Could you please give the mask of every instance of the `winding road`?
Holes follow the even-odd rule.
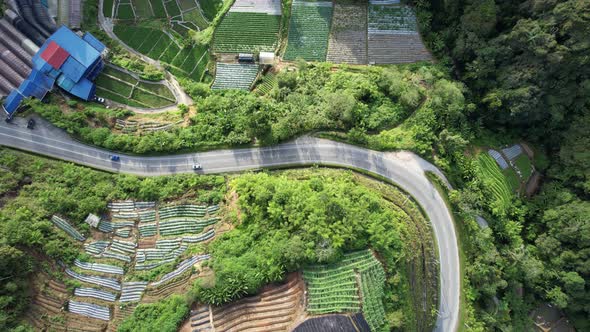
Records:
[[[38,118],[36,129],[30,130],[26,129],[26,119],[16,117],[11,124],[0,121],[0,144],[5,146],[39,154],[107,171],[133,174],[143,176],[151,176],[193,172],[192,165],[197,162],[204,168],[199,173],[218,173],[233,172],[270,167],[319,164],[362,169],[389,179],[411,195],[423,208],[432,224],[438,248],[440,267],[440,302],[435,331],[456,331],[458,326],[460,302],[460,267],[457,240],[452,218],[443,199],[425,175],[424,171],[433,171],[445,180],[444,175],[434,166],[411,152],[379,152],[322,139],[303,137],[291,142],[271,147],[228,150],[221,150],[191,154],[151,157],[144,157],[120,155],[120,162],[111,162],[109,158],[112,152],[86,145],[74,140],[65,132]]]

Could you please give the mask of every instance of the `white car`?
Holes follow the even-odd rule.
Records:
[[[193,164],[192,169],[194,170],[198,170],[202,169],[202,166],[199,164]]]

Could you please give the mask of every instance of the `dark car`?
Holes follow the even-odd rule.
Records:
[[[27,124],[27,128],[30,129],[34,129],[36,123],[34,119],[29,119]]]
[[[120,157],[117,155],[111,155],[110,158],[111,161],[120,161]]]

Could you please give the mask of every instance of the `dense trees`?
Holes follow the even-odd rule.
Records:
[[[477,107],[469,117],[495,132],[508,133],[515,138],[524,138],[546,148],[551,158],[551,165],[546,171],[547,180],[541,194],[530,202],[514,199],[506,215],[498,215],[488,209],[493,203],[483,195],[486,184],[472,176],[473,166],[462,156],[454,156],[454,169],[463,176],[453,177],[460,180],[464,187],[454,195],[455,203],[461,207],[467,221],[484,212],[491,216],[492,235],[474,229],[468,233],[474,246],[470,260],[477,262],[467,270],[477,307],[473,316],[481,328],[508,328],[518,330],[527,323],[521,321],[535,301],[544,300],[565,308],[580,330],[588,329],[588,278],[587,262],[588,240],[588,187],[589,166],[588,152],[590,120],[590,67],[588,61],[590,50],[590,6],[586,0],[542,1],[471,0],[466,1],[446,0],[415,0],[425,38],[435,53],[469,89],[465,94]],[[491,316],[494,292],[499,297],[504,309],[503,313]],[[475,129],[476,137],[489,136],[489,132]],[[476,253],[483,244],[489,249],[485,255]],[[482,265],[476,263],[482,259],[488,262]]]
[[[587,55],[590,50],[590,5],[584,0],[553,1],[549,0],[533,1],[486,0],[482,1],[415,0],[416,5],[421,9],[422,29],[427,39],[439,57],[447,59],[458,75],[472,90],[481,109],[478,113],[488,124],[520,129],[531,138],[543,138],[547,132],[566,128],[573,118],[587,108],[590,95],[590,70]]]
[[[274,176],[265,173],[241,175],[232,181],[231,186],[239,196],[240,217],[234,221],[235,229],[221,236],[208,247],[213,260],[208,264],[215,272],[215,281],[196,284],[195,293],[197,298],[207,303],[220,304],[247,294],[254,294],[264,284],[282,280],[286,272],[298,270],[307,264],[337,262],[345,251],[364,249],[370,247],[377,251],[385,264],[389,277],[387,289],[387,308],[390,315],[397,317],[397,324],[405,320],[405,324],[417,324],[410,320],[418,314],[406,307],[411,300],[409,291],[410,285],[406,275],[402,273],[408,260],[415,256],[410,249],[414,240],[409,234],[416,227],[404,212],[395,208],[382,198],[380,194],[359,184],[350,172],[327,172],[309,171],[304,173],[295,173]],[[429,292],[422,288],[419,292]],[[302,178],[293,178],[297,174]],[[430,322],[421,322],[426,326]]]

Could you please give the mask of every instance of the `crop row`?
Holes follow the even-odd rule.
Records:
[[[287,48],[284,57],[287,60],[294,60],[298,58],[302,58],[308,61],[325,61],[328,47],[328,42],[333,8],[322,6],[308,6],[300,4],[293,4],[290,22]]]
[[[256,13],[228,12],[214,32],[213,48],[214,52],[225,53],[251,52],[258,51],[274,51],[277,45],[280,22],[280,16]]]

